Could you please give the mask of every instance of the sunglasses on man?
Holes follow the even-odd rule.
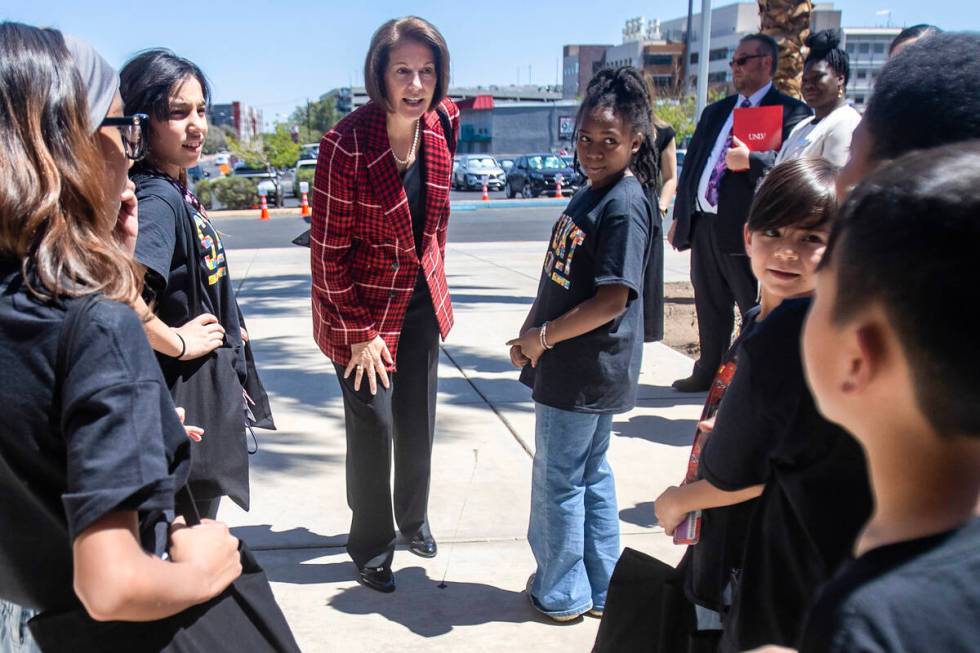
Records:
[[[745,65],[750,59],[765,57],[771,55],[765,54],[755,54],[753,55],[747,55],[733,59],[729,62],[729,66],[733,68],[737,66],[741,67]]]
[[[107,117],[101,122],[100,127],[117,127],[121,135],[127,158],[138,162],[145,154],[145,142],[143,136],[143,124],[150,117],[146,114],[138,113],[133,115],[118,117]]]

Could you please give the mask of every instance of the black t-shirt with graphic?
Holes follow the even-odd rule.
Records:
[[[189,465],[189,442],[176,414],[173,402],[149,347],[141,321],[130,306],[107,300],[97,301],[77,323],[73,348],[65,353],[66,378],[56,378],[58,350],[68,305],[81,300],[40,301],[27,291],[18,261],[0,261],[0,400],[3,404],[5,425],[0,438],[0,598],[39,610],[66,609],[80,605],[73,589],[72,541],[95,522],[114,511],[136,511],[143,549],[161,555],[167,546],[167,524],[173,513],[175,491],[186,481]]]
[[[976,651],[980,641],[980,518],[975,517],[960,528],[940,534],[879,547],[846,564],[833,579],[824,586],[810,611],[799,648],[800,653],[878,653],[919,652],[970,653]]]
[[[634,406],[643,345],[642,302],[641,296],[653,211],[636,177],[628,175],[609,187],[597,191],[587,185],[574,196],[553,229],[538,289],[536,311],[532,318],[533,327],[558,318],[595,295],[599,287],[605,285],[624,285],[630,290],[626,309],[622,315],[588,333],[559,343],[540,357],[536,368],[525,366],[520,380],[531,388],[534,401],[556,408],[579,412],[606,414],[626,412]]]
[[[136,174],[134,178],[139,206],[139,231],[135,253],[136,260],[147,268],[146,295],[156,303],[152,306],[157,316],[169,326],[178,327],[204,312],[215,315],[225,331],[225,345],[238,350],[236,368],[243,383],[247,377],[240,328],[239,312],[234,290],[228,272],[228,265],[220,235],[202,210],[198,210],[172,181],[156,175]],[[203,287],[197,290],[202,305],[200,313],[191,306],[189,263],[197,264]],[[169,383],[181,368],[172,358],[160,355],[158,359]],[[188,252],[183,236],[185,224],[191,224],[195,252]]]

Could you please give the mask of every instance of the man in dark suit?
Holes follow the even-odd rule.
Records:
[[[691,249],[691,277],[695,295],[701,353],[691,376],[674,382],[673,388],[685,392],[707,391],[730,343],[734,322],[733,307],[737,305],[742,315],[756,303],[757,288],[743,244],[743,229],[758,182],[772,166],[777,152],[750,152],[746,146],[731,136],[734,109],[770,105],[783,105],[782,140],[786,138],[794,126],[811,112],[806,105],[778,91],[771,83],[778,61],[778,47],[772,38],[763,34],[753,34],[742,38],[730,63],[736,93],[705,108],[690,143],[678,186],[671,229],[667,237],[678,250]]]

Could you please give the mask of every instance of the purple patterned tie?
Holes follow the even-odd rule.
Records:
[[[712,207],[717,207],[718,203],[718,192],[721,179],[726,169],[726,155],[727,151],[732,145],[732,136],[730,131],[720,153],[713,167],[707,186],[705,194],[706,199]],[[750,100],[746,98],[740,105],[740,108],[748,108],[752,106]]]

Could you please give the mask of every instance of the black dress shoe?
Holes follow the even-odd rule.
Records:
[[[366,567],[358,569],[358,582],[371,589],[384,593],[389,593],[394,592],[396,588],[393,575],[390,568],[386,567]]]
[[[711,387],[712,379],[705,379],[693,375],[683,379],[679,379],[673,382],[672,387],[679,392],[691,393],[708,391]]]
[[[409,544],[409,550],[413,553],[421,557],[428,558],[432,558],[436,556],[437,552],[437,544],[432,536],[427,537],[417,533],[411,540]]]

